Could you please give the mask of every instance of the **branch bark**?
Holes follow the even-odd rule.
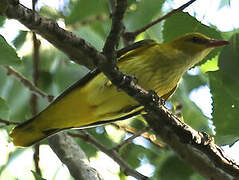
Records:
[[[131,42],[135,40],[136,36],[142,33],[143,32],[144,32],[148,29],[164,20],[177,13],[182,11],[196,1],[197,0],[191,0],[189,1],[178,8],[176,9],[174,9],[161,17],[152,22],[141,28],[133,32],[125,32],[123,36],[127,41],[131,41]]]
[[[120,156],[116,149],[108,149],[100,143],[90,134],[83,130],[80,130],[80,133],[76,134],[75,133],[71,133],[69,132],[68,134],[73,137],[78,137],[84,140],[89,143],[93,144],[96,147],[101,151],[108,155],[110,157],[116,162],[118,163],[125,174],[129,176],[135,177],[136,179],[145,180],[149,180],[151,179],[141,174],[129,166],[127,162]]]
[[[12,67],[8,66],[3,66],[7,71],[7,75],[11,75],[16,76],[14,77],[18,80],[33,93],[44,98],[48,100],[48,102],[51,102],[54,98],[54,96],[46,94],[46,93],[42,91],[29,80],[25,78],[22,74],[13,69]]]
[[[89,162],[85,154],[78,144],[74,142],[74,140],[64,132],[60,133],[53,136],[48,139],[49,143],[50,146],[62,162],[63,163],[67,166],[71,174],[75,180],[81,180],[85,179],[90,180],[101,180],[103,179],[97,171],[89,165]]]
[[[151,108],[151,112],[144,116],[150,126],[162,139],[166,143],[170,146],[170,148],[176,152],[182,160],[192,167],[202,175],[206,177],[211,180],[232,180],[239,179],[239,167],[233,160],[226,156],[221,148],[214,143],[214,139],[205,133],[197,131],[181,121],[175,116],[170,113],[164,106],[159,107]]]
[[[79,38],[71,32],[59,27],[57,23],[54,20],[42,17],[42,16],[21,4],[16,0],[8,0],[8,4],[6,5],[7,9],[3,12],[8,18],[17,20],[34,32],[38,33],[40,35],[66,54],[69,58],[77,63],[85,66],[91,69],[95,69],[95,63],[91,60],[95,56],[99,55],[97,50],[83,39]],[[2,4],[1,2],[6,0],[0,0],[0,4]]]
[[[5,13],[7,17],[17,19],[29,28],[40,34],[55,46],[64,52],[77,63],[84,65],[92,69],[96,65],[101,71],[105,73],[112,83],[123,90],[143,105],[148,113],[146,119],[150,126],[183,160],[193,167],[202,175],[210,179],[225,180],[232,180],[239,179],[239,166],[224,155],[220,148],[213,142],[213,139],[204,133],[200,133],[194,130],[171,114],[164,106],[161,106],[158,97],[154,93],[146,91],[134,83],[130,77],[119,72],[113,63],[115,59],[115,50],[105,49],[104,48],[105,56],[97,51],[94,47],[85,42],[84,40],[61,28],[53,21],[42,17],[23,6],[17,3],[14,4],[15,0],[9,0],[10,3]],[[118,42],[117,38],[122,29],[113,36],[115,40],[111,42],[114,48]],[[115,22],[111,23],[114,24],[121,23],[123,15],[119,18],[115,18]]]

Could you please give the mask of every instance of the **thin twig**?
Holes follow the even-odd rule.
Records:
[[[119,152],[120,149],[124,146],[131,143],[134,139],[140,136],[144,133],[148,131],[149,130],[151,129],[148,127],[146,127],[144,128],[141,130],[140,130],[136,133],[135,133],[130,137],[121,143],[116,146],[111,149],[116,151]]]
[[[33,51],[32,58],[33,56],[33,82],[36,87],[38,87],[38,82],[40,73],[39,72],[40,54],[39,56],[40,46],[40,42],[37,38],[36,34],[33,31],[32,33]],[[34,152],[33,157],[36,173],[40,175],[41,177],[41,170],[39,164],[40,157],[39,155],[40,151],[40,147],[39,143],[38,143],[34,145]],[[34,116],[37,114],[38,110],[38,97],[35,95],[37,94],[32,93],[31,96],[30,100],[31,108],[32,115]],[[34,12],[35,10],[35,6],[37,2],[37,0],[32,0],[32,8]]]
[[[168,146],[167,145],[161,141],[158,140],[156,136],[156,135],[153,134],[148,132],[143,132],[145,133],[141,133],[141,136],[148,140],[153,144],[160,148],[164,148]],[[122,129],[128,133],[135,134],[139,133],[138,132],[137,130],[131,127],[126,125],[122,125],[118,123],[111,123],[111,126],[112,124],[115,128]]]
[[[37,38],[35,33],[34,32],[32,33],[33,37],[32,35],[33,47],[33,83],[36,88],[38,86],[39,72],[39,65],[40,61],[39,52],[40,46],[40,42]],[[30,101],[31,107],[31,111],[33,116],[35,116],[37,114],[38,110],[37,96],[36,95],[32,93]],[[34,2],[37,0],[32,0],[34,4]],[[33,6],[34,8],[34,5]]]
[[[159,18],[145,26],[133,32],[128,32],[124,33],[124,39],[126,39],[128,41],[133,41],[136,37],[136,36],[150,28],[160,22],[177,13],[180,12],[190,5],[196,1],[197,0],[191,0],[188,2],[176,9],[174,9],[163,16]]]
[[[12,121],[5,120],[0,118],[0,123],[6,124],[7,126],[10,125],[16,125],[20,124],[20,122]]]
[[[17,79],[26,87],[35,94],[41,96],[41,97],[47,99],[49,103],[50,102],[54,99],[54,96],[50,95],[48,95],[42,91],[37,87],[30,81],[27,79],[21,74],[12,68],[13,67],[7,66],[2,66],[7,70],[7,74],[10,75],[14,75],[16,78]]]
[[[126,175],[128,175],[136,178],[137,179],[143,180],[147,180],[151,179],[141,174],[130,167],[120,156],[117,151],[116,151],[112,149],[108,149],[100,143],[90,134],[83,130],[80,130],[78,134],[74,133],[68,132],[68,136],[69,135],[73,137],[77,137],[82,139],[91,144],[92,144],[98,148],[98,149],[106,154],[119,164],[122,169]]]
[[[114,63],[116,62],[116,48],[119,42],[120,37],[124,26],[123,25],[122,21],[123,19],[124,13],[127,7],[127,0],[117,0],[116,3],[115,7],[112,7],[113,12],[112,17],[112,25],[111,30],[106,40],[103,50],[103,54],[110,60]]]
[[[33,35],[32,39],[33,43],[33,80],[34,84],[37,88],[38,85],[39,73],[39,64],[40,58],[39,56],[40,42],[37,38],[35,33],[34,32],[32,33]],[[40,157],[39,156],[40,147],[38,143],[34,145],[34,152],[33,157],[36,173],[40,175],[41,177],[41,170],[39,164]],[[30,101],[31,107],[31,111],[33,116],[35,116],[37,114],[38,110],[38,97],[34,94],[32,93]],[[33,9],[34,11],[35,7],[36,0],[32,0],[33,5]]]
[[[41,170],[39,164],[40,157],[39,154],[40,146],[38,143],[34,145],[34,150],[33,157],[35,168],[37,174],[41,176],[42,172],[41,174]]]

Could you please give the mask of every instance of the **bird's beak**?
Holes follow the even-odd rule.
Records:
[[[221,40],[217,40],[211,39],[213,40],[210,40],[207,46],[210,47],[218,47],[230,44],[230,42],[228,41]]]

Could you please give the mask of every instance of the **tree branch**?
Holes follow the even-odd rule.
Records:
[[[77,180],[81,180],[85,179],[90,180],[101,180],[103,179],[97,171],[89,165],[89,162],[85,154],[78,144],[74,142],[74,140],[64,132],[60,133],[53,136],[48,139],[49,143],[50,146],[62,162],[63,163],[67,166],[73,178]]]
[[[159,18],[145,26],[133,32],[125,32],[123,36],[127,41],[131,41],[131,42],[135,40],[136,36],[150,28],[155,25],[171,16],[177,13],[182,11],[187,7],[196,1],[197,0],[191,0],[189,1],[178,8],[176,9],[174,9],[163,16]]]
[[[35,33],[33,31],[32,35],[33,47],[33,52],[32,56],[33,62],[33,82],[36,87],[38,87],[39,73],[40,70],[39,69],[40,57],[39,53],[40,47],[40,42],[37,38]],[[39,164],[40,156],[39,158],[40,146],[38,142],[37,144],[35,144],[33,148],[34,150],[33,157],[35,168],[36,173],[40,175],[41,177],[42,173]],[[38,112],[38,98],[35,93],[34,95],[32,92],[30,100],[32,116],[36,116]],[[34,12],[35,10],[35,6],[37,2],[37,0],[32,0],[32,8]]]
[[[140,136],[144,133],[148,131],[149,131],[150,128],[148,127],[146,127],[144,128],[131,136],[131,137],[128,138],[121,143],[111,149],[114,150],[118,152],[119,152],[120,149],[124,146],[128,144],[132,143],[133,140]]]
[[[205,133],[203,133],[196,131],[173,115],[164,107],[162,105],[161,108],[156,107],[151,109],[151,113],[148,113],[145,117],[150,126],[162,139],[165,142],[180,156],[180,158],[192,167],[202,175],[209,179],[222,180],[232,180],[239,179],[239,166],[231,159],[226,156],[220,147],[219,147],[214,143],[214,139]]]
[[[118,0],[116,1],[116,5],[117,6],[113,7],[112,21],[112,25],[110,33],[108,36],[103,49],[103,53],[108,59],[109,60],[115,63],[116,63],[116,48],[119,42],[119,41],[123,27],[124,27],[122,22],[124,13],[127,7],[127,0]]]
[[[6,124],[7,126],[10,125],[17,125],[21,123],[19,122],[11,121],[5,120],[0,118],[0,123]]]
[[[89,143],[93,144],[95,146],[101,151],[108,155],[110,157],[116,162],[118,163],[125,174],[137,178],[135,179],[145,180],[149,180],[149,178],[139,173],[135,170],[133,169],[123,160],[115,149],[108,149],[105,147],[100,143],[91,135],[85,131],[83,130],[81,130],[79,134],[71,133],[69,132],[68,134],[73,137],[77,137],[82,139]]]
[[[140,136],[148,140],[153,144],[159,148],[167,148],[167,145],[166,144],[162,142],[157,139],[156,135],[148,132],[145,132],[140,135]],[[140,132],[135,129],[129,126],[121,124],[120,125],[117,123],[111,123],[111,125],[118,129],[123,129],[125,132],[130,133],[134,135],[135,134],[140,134],[138,133]]]
[[[63,29],[59,27],[55,21],[41,16],[37,13],[19,3],[17,0],[8,0],[8,4],[6,5],[7,9],[3,12],[8,18],[12,18],[17,20],[23,24],[31,30],[37,33],[47,40],[56,47],[66,54],[69,58],[77,63],[85,66],[90,69],[94,69],[97,61],[98,60],[94,61],[94,59],[98,59],[97,56],[101,57],[102,55],[92,46],[83,39],[79,38],[71,32]],[[6,0],[0,0],[0,2]]]
[[[41,96],[41,97],[47,99],[49,103],[50,102],[53,100],[54,96],[46,94],[46,93],[42,91],[37,87],[30,81],[27,79],[21,74],[12,68],[13,67],[7,66],[2,66],[7,70],[7,74],[10,75],[16,76],[14,77],[19,80],[22,84],[35,94]]]

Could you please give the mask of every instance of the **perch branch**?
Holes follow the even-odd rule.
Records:
[[[27,79],[21,74],[12,68],[13,67],[7,66],[2,66],[7,70],[7,74],[10,75],[12,75],[17,79],[26,87],[32,92],[37,95],[42,96],[40,97],[47,99],[49,103],[50,102],[53,100],[54,96],[50,95],[48,95],[42,91],[37,87],[30,81]]]
[[[72,138],[64,132],[60,133],[53,136],[48,139],[49,143],[49,144],[52,149],[63,163],[67,166],[73,178],[77,180],[103,180],[103,179],[100,175],[95,169],[91,167],[87,158],[84,152],[83,151],[76,142],[74,142],[73,138]]]
[[[159,141],[156,137],[156,135],[148,132],[145,132],[141,134],[141,137],[143,137],[148,140],[153,144],[157,146],[159,148],[165,148],[168,146],[164,143]],[[125,125],[121,124],[123,125],[116,123],[111,123],[111,125],[118,129],[121,129],[128,133],[134,134],[138,134],[138,131],[135,129],[129,126]]]
[[[21,123],[19,122],[11,121],[5,120],[0,118],[0,123],[2,123],[8,126],[9,125],[17,125]]]
[[[126,175],[129,175],[136,178],[136,179],[145,180],[149,180],[149,178],[139,173],[130,167],[120,156],[116,150],[112,149],[108,149],[105,147],[100,143],[91,135],[85,131],[83,130],[81,130],[78,134],[74,133],[68,132],[69,135],[73,137],[77,137],[82,139],[89,143],[94,145],[96,147],[101,151],[108,155],[110,157],[116,162],[120,165],[121,169],[123,170]]]
[[[132,143],[133,140],[140,136],[144,133],[148,131],[149,131],[150,128],[148,127],[143,128],[145,129],[139,130],[136,134],[135,132],[132,136],[125,140],[123,142],[112,148],[112,150],[114,150],[118,152],[122,147],[128,144]]]
[[[177,13],[182,11],[190,5],[196,1],[197,0],[191,0],[189,1],[178,8],[176,9],[174,9],[163,16],[159,18],[145,26],[133,32],[125,32],[123,36],[127,41],[131,41],[132,43],[136,37],[136,36],[150,28],[155,25],[164,20]]]

